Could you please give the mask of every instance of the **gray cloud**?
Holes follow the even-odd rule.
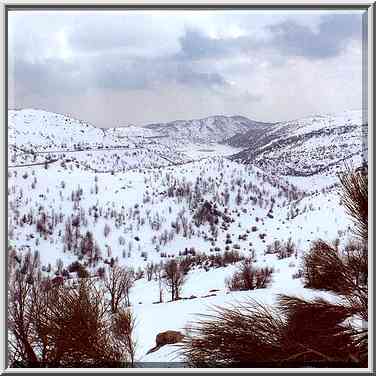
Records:
[[[33,62],[20,58],[13,59],[10,77],[14,82],[15,94],[21,94],[25,91],[32,91],[37,92],[42,96],[54,95],[57,91],[64,94],[68,94],[77,91],[82,91],[85,87],[85,79],[78,65],[65,62],[59,59],[46,59],[41,61]]]
[[[182,58],[194,60],[203,59],[228,58],[229,54],[240,55],[249,53],[252,48],[256,49],[261,47],[260,42],[252,38],[251,35],[238,37],[216,38],[212,38],[197,29],[187,29],[184,35],[179,39],[181,47],[181,51],[179,55]]]
[[[360,40],[362,36],[361,33],[362,24],[361,15],[357,14],[337,14],[331,15],[321,16],[317,31],[313,31],[311,27],[294,20],[288,19],[276,24],[269,25],[267,29],[270,33],[269,38],[262,40],[253,38],[252,34],[238,37],[233,37],[213,38],[196,29],[187,29],[182,37],[179,38],[181,49],[181,56],[187,59],[193,60],[226,57],[230,54],[248,54],[272,48],[279,51],[280,55],[291,56],[299,56],[307,58],[321,59],[336,56],[342,52],[349,40],[354,38]]]
[[[128,69],[116,71],[103,71],[99,72],[97,77],[98,81],[96,87],[98,88],[127,89],[132,90],[157,89],[159,85],[167,85],[170,83],[177,83],[184,86],[203,87],[209,88],[213,86],[223,85],[227,84],[225,80],[221,75],[214,73],[195,72],[186,66],[174,66],[171,71],[167,72],[158,70],[150,71],[146,70],[152,65],[148,62],[144,62],[140,65],[134,64],[131,69]]]
[[[271,44],[287,55],[299,56],[317,59],[327,58],[339,55],[345,46],[349,39],[354,38],[361,39],[361,16],[353,14],[333,15],[323,16],[318,29],[317,33],[310,28],[290,20],[268,27],[272,34]]]
[[[231,45],[227,42],[232,42],[228,40],[220,39],[216,40],[206,35],[202,32],[198,30],[188,29],[183,36],[179,39],[181,47],[181,56],[185,58],[192,59],[206,58],[208,57],[212,58],[215,57],[222,56],[229,52]]]
[[[96,70],[95,78],[96,82],[94,84],[98,87],[121,89],[155,89],[162,85],[172,83],[177,83],[184,86],[205,87],[209,88],[213,87],[226,85],[226,79],[211,69],[207,72],[202,70],[202,67],[197,67],[189,62],[180,59],[173,55],[160,58],[140,58],[128,59],[130,58],[114,55],[109,62],[104,57],[99,60],[103,62],[95,65],[101,67]]]
[[[226,86],[227,84],[226,80],[220,74],[216,73],[209,73],[195,72],[186,67],[178,70],[179,74],[177,76],[177,83],[190,85],[198,87],[203,86],[207,87]]]
[[[139,90],[151,89],[155,90],[164,85],[173,84],[179,84],[185,87],[207,88],[211,89],[227,85],[225,78],[218,73],[211,71],[206,72],[201,70],[188,62],[177,59],[173,56],[164,58],[147,59],[143,58],[135,58],[131,59],[120,53],[107,56],[82,57],[72,62],[66,62],[60,59],[49,59],[33,62],[18,58],[13,60],[10,75],[15,78],[15,95],[21,95],[26,91],[35,91],[41,96],[47,96],[56,94],[83,93],[90,89]]]

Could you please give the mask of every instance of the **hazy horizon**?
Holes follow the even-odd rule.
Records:
[[[304,115],[298,118],[282,119],[278,121],[274,121],[260,120],[259,119],[237,114],[228,115],[222,114],[215,114],[199,118],[195,118],[175,119],[163,122],[151,122],[139,124],[129,123],[124,123],[112,126],[106,127],[102,127],[98,125],[91,123],[87,119],[67,113],[50,111],[48,109],[27,107],[22,108],[18,107],[8,107],[8,111],[14,111],[31,110],[48,112],[70,117],[70,118],[82,121],[92,126],[103,129],[118,128],[124,128],[133,126],[136,127],[144,127],[149,125],[158,124],[166,124],[174,122],[183,121],[187,121],[202,120],[208,118],[218,117],[222,116],[227,117],[243,117],[256,122],[268,124],[273,124],[307,118],[311,116],[327,115],[331,114],[335,114],[336,112],[318,112]],[[350,108],[343,111],[362,111],[362,108]],[[338,113],[342,112],[340,110]]]

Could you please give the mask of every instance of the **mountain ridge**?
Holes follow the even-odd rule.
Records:
[[[254,121],[242,116],[231,116],[219,115],[193,120],[180,120],[167,123],[154,123],[140,127],[135,126],[106,128],[98,128],[83,121],[74,119],[62,114],[50,113],[43,110],[25,109],[21,110],[9,110],[8,144],[37,152],[101,149],[105,150],[121,148],[129,151],[133,149],[143,150],[145,157],[154,159],[154,154],[158,154],[160,158],[176,159],[179,163],[200,157],[215,149],[218,153],[220,145],[227,148],[226,155],[229,159],[256,166],[274,174],[283,175],[309,176],[325,170],[331,166],[335,169],[343,164],[354,160],[358,164],[363,164],[367,153],[367,146],[364,140],[368,132],[361,110],[344,111],[340,113],[305,117],[301,119],[275,123],[266,123]],[[179,151],[186,155],[178,157]],[[115,149],[113,158],[117,158]],[[194,152],[195,146],[198,152]]]

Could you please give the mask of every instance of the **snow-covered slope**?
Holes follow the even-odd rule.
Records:
[[[73,146],[79,144],[83,146],[99,144],[103,142],[103,131],[80,120],[73,119],[64,115],[48,112],[41,110],[26,109],[22,110],[8,110],[8,140],[9,144],[17,144],[17,146],[38,146],[42,147],[46,150],[52,150],[55,148],[66,149],[73,148]]]
[[[207,144],[221,142],[238,134],[243,133],[253,128],[264,128],[268,126],[268,124],[250,120],[248,118],[240,116],[213,116],[202,119],[184,121],[184,120],[175,121],[167,123],[153,124],[145,126],[145,128],[153,130],[161,136],[163,136],[172,140],[178,140],[182,142]]]
[[[132,304],[137,320],[137,359],[143,361],[175,361],[170,347],[146,356],[146,352],[154,345],[156,335],[162,330],[181,329],[199,313],[207,312],[211,305],[229,303],[240,299],[255,298],[268,303],[272,303],[276,293],[296,293],[312,296],[293,275],[300,269],[302,256],[309,248],[312,240],[319,238],[332,240],[339,236],[343,243],[350,233],[350,224],[334,188],[311,193],[296,188],[283,179],[264,173],[256,167],[244,165],[221,158],[211,158],[181,166],[102,174],[97,174],[69,162],[66,166],[54,164],[46,169],[42,166],[9,168],[9,243],[22,254],[38,251],[44,270],[56,272],[59,258],[65,268],[77,260],[86,264],[93,277],[113,257],[121,265],[132,267],[140,274],[152,261],[156,266],[173,258],[178,259],[188,250],[209,257],[204,264],[189,271],[180,301],[171,302],[169,292],[164,288],[162,304],[152,304],[159,300],[158,281],[148,281],[145,274],[138,279],[131,291]],[[254,267],[273,267],[275,270],[270,288],[245,292],[229,292],[225,282],[238,265],[237,261],[223,267],[211,266],[216,258],[230,251],[237,252],[244,257],[254,257]],[[286,241],[290,236],[297,246],[297,254],[279,261],[276,255],[265,255],[266,247],[276,239]],[[213,203],[224,216],[219,216],[217,225],[195,224],[195,215],[206,200]],[[93,264],[80,254],[80,244],[89,230],[98,249],[98,260]],[[68,241],[70,230],[74,236]]]
[[[232,158],[254,164],[270,172],[284,175],[309,176],[319,173],[334,174],[337,169],[343,167],[343,163],[359,165],[367,158],[367,152],[368,148],[366,142],[368,134],[368,125],[362,120],[362,111],[346,111],[339,114],[322,115],[291,121],[279,123],[270,126],[267,131],[257,137],[257,141],[250,140],[247,148]],[[246,143],[243,138],[243,145]]]
[[[144,127],[138,127],[131,125],[132,126],[123,127],[111,128],[103,129],[104,134],[109,137],[111,137],[115,139],[128,139],[129,137],[136,138],[151,138],[158,137],[158,133],[157,135],[152,129],[148,129]]]

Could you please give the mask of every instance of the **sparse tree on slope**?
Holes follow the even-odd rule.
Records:
[[[164,265],[164,274],[165,280],[164,280],[168,290],[171,292],[171,298],[173,301],[179,299],[181,290],[186,279],[182,269],[179,264],[176,260],[171,260]]]
[[[120,306],[124,301],[127,306],[131,305],[130,304],[129,299],[129,292],[134,282],[134,278],[132,270],[118,266],[119,265],[114,264],[113,266],[109,266],[106,277],[104,279],[104,284],[105,288],[110,295],[111,303],[111,309],[112,313],[117,313]]]

